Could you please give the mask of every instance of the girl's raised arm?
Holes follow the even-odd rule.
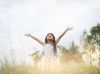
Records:
[[[72,29],[72,27],[68,27],[60,36],[56,39],[56,45],[60,40],[63,36],[64,36],[67,31]]]
[[[38,42],[42,45],[44,45],[44,42],[43,42],[38,38],[34,36],[29,33],[25,34],[25,36],[30,37]]]

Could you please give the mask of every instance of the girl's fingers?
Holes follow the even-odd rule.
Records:
[[[69,30],[73,29],[73,27],[68,27],[67,30]]]
[[[30,36],[30,34],[28,33],[26,34],[24,35],[26,36]]]
[[[29,35],[25,34],[23,35],[27,36]]]

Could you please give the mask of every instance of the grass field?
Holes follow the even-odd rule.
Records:
[[[100,68],[96,67],[97,66],[93,66],[82,64],[77,64],[72,62],[62,65],[58,66],[60,67],[57,66],[56,68],[42,71],[41,70],[38,66],[34,65],[28,65],[24,63],[17,64],[16,61],[12,60],[14,61],[11,63],[9,63],[9,62],[6,58],[4,62],[2,61],[0,61],[0,74],[100,74]]]

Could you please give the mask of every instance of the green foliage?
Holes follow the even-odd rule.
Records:
[[[92,27],[90,31],[92,38],[92,39],[94,43],[95,44],[100,45],[100,26],[99,22],[96,26]]]
[[[95,26],[94,26],[91,28],[89,33],[85,32],[87,31],[84,32],[82,37],[81,40],[83,43],[83,47],[87,49],[87,48],[93,50],[94,50],[95,46],[99,46],[100,48],[100,24],[99,23]]]
[[[94,53],[96,49],[97,51],[97,46],[99,49],[99,53],[100,51],[100,24],[99,23],[95,26],[91,27],[90,31],[89,32],[88,34],[86,31],[84,32],[82,37],[81,40],[83,48],[90,52],[89,57],[90,55],[90,64],[93,64],[91,63],[92,61],[91,57],[92,53]],[[100,63],[100,58],[99,59],[99,65]],[[100,54],[98,55],[100,56]]]

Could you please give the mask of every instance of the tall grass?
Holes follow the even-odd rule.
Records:
[[[19,64],[15,62],[17,61],[13,60],[12,59],[12,64],[10,61],[9,63],[9,59],[8,61],[6,57],[4,61],[1,60],[0,63],[0,74],[100,74],[100,68],[95,66],[93,66],[82,64],[77,64],[73,62],[70,62],[66,64],[62,65],[60,65],[60,66],[55,68],[55,69],[52,70],[51,68],[51,70],[41,71],[41,69],[35,65],[30,65],[23,63],[21,63]]]

